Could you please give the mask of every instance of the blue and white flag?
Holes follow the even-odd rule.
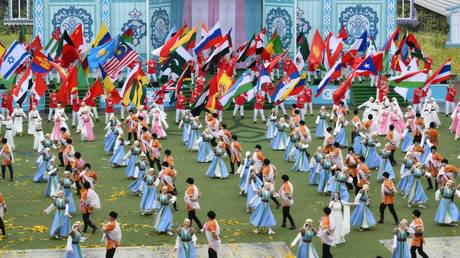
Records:
[[[24,61],[28,56],[29,58],[29,53],[25,50],[24,46],[17,41],[14,41],[9,48],[5,54],[0,68],[0,74],[4,79],[8,79]]]

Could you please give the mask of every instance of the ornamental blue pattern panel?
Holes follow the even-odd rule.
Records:
[[[155,0],[150,2],[150,21],[149,19],[150,25],[150,44],[154,49],[160,47],[164,42],[168,34],[171,27],[171,20],[170,22],[171,17],[170,12],[171,14],[171,9],[170,2],[168,1]]]
[[[295,1],[283,0],[265,0],[264,3],[264,14],[263,23],[267,31],[267,38],[269,39],[276,29],[282,42],[284,49],[289,49],[289,53],[293,56],[294,51],[296,35],[295,20],[296,11],[295,10]]]
[[[34,15],[33,13],[34,19],[34,34],[35,36],[39,36],[42,41],[44,40],[44,32],[45,34],[44,27],[44,17],[43,10],[44,6],[43,5],[43,0],[35,0],[34,3]]]
[[[93,36],[92,26],[94,22],[93,18],[94,14],[94,9],[92,14],[85,8],[81,8],[73,6],[70,6],[66,8],[61,8],[54,12],[53,17],[51,23],[55,29],[58,25],[62,31],[66,30],[70,32],[74,30],[77,26],[80,22],[83,26],[83,35],[86,41],[86,42],[90,42]]]
[[[323,0],[323,37],[326,37],[329,32],[330,32],[332,28],[331,27],[332,9],[332,1],[330,0]]]
[[[111,8],[111,24],[110,29],[113,34],[118,34],[124,32],[128,27],[132,28],[134,32],[133,43],[134,48],[140,55],[145,56],[146,48],[147,21],[146,12],[146,8],[145,1],[141,0],[128,1],[124,0],[116,0],[112,1]]]
[[[386,19],[387,27],[387,38],[391,35],[396,28],[397,10],[397,1],[395,0],[387,0],[387,21]]]
[[[296,13],[296,19],[297,17],[296,26],[296,31],[298,35],[302,30],[310,43],[314,34],[317,29],[322,32],[322,0],[297,0]]]
[[[102,0],[101,3],[101,21],[105,23],[109,29],[110,27],[110,0]]]

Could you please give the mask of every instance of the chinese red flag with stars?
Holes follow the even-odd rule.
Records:
[[[317,29],[312,40],[312,42],[310,50],[310,54],[308,60],[308,64],[312,66],[315,70],[318,69],[322,62],[323,55],[324,49],[324,43],[320,34],[318,30]]]

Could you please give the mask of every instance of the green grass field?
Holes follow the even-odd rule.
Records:
[[[176,183],[179,192],[178,205],[179,211],[174,213],[174,225],[178,227],[186,216],[185,206],[182,200],[186,177],[193,176],[202,193],[200,204],[202,208],[198,213],[198,217],[204,222],[207,210],[212,209],[216,211],[222,228],[222,239],[224,243],[247,242],[283,241],[289,244],[295,236],[296,232],[281,228],[281,210],[272,209],[279,225],[274,228],[276,234],[272,236],[263,234],[257,235],[252,232],[253,228],[249,223],[249,215],[245,211],[245,198],[238,195],[239,176],[232,176],[224,180],[206,178],[205,173],[208,165],[196,163],[196,153],[188,152],[181,143],[179,136],[181,132],[173,122],[173,113],[168,111],[170,126],[167,139],[162,141],[163,148],[172,148],[178,174]],[[0,249],[65,248],[65,240],[50,240],[48,231],[41,233],[33,231],[32,227],[39,225],[50,226],[54,214],[44,215],[40,212],[50,204],[50,200],[44,196],[45,184],[34,184],[31,178],[35,172],[36,166],[34,162],[37,153],[31,149],[33,138],[29,136],[16,137],[15,165],[15,182],[0,181],[0,191],[4,194],[8,207],[6,222],[9,238],[0,241]],[[175,237],[155,234],[152,225],[152,217],[139,215],[138,208],[140,198],[130,193],[127,188],[130,180],[126,179],[123,168],[113,169],[107,165],[108,156],[102,150],[103,129],[102,122],[96,123],[97,140],[93,143],[82,143],[79,135],[72,132],[76,151],[82,152],[84,160],[91,163],[99,178],[96,189],[102,200],[102,209],[97,211],[93,217],[93,221],[100,224],[106,221],[108,212],[114,210],[120,213],[119,221],[122,225],[124,246],[161,245],[174,245]],[[283,153],[270,150],[268,141],[264,139],[266,126],[261,123],[253,124],[251,119],[231,119],[231,112],[224,112],[224,119],[230,128],[231,132],[238,135],[244,149],[252,151],[255,144],[261,144],[266,155],[277,166],[279,173],[277,184],[281,185],[279,177],[283,174],[287,174],[291,177],[295,190],[295,203],[292,209],[292,215],[299,227],[307,218],[313,218],[318,224],[322,208],[328,204],[330,198],[318,194],[315,187],[307,185],[307,174],[291,172],[290,168],[293,164],[283,161]],[[391,216],[387,213],[386,224],[377,226],[374,230],[360,232],[354,229],[347,237],[347,243],[331,250],[336,257],[370,258],[378,254],[388,258],[391,254],[377,242],[382,239],[390,239],[393,226]],[[433,192],[428,192],[429,198],[428,207],[422,210],[425,223],[426,237],[445,236],[454,236],[459,234],[457,228],[434,225],[433,219],[437,207]],[[460,165],[456,158],[459,151],[456,143],[446,129],[451,122],[442,116],[440,152],[454,164]],[[379,195],[377,189],[379,185],[375,180],[376,172],[372,170],[371,193],[371,209],[378,218]],[[405,200],[398,196],[396,206],[399,218],[410,218],[411,209],[407,208]],[[101,232],[90,236],[84,246],[100,246]],[[307,124],[314,134],[314,117],[307,116]],[[310,146],[310,154],[322,141],[315,139]],[[198,239],[201,244],[206,242],[204,235],[199,234]],[[81,220],[81,215],[77,212],[71,221]],[[314,242],[319,252],[321,246],[316,238]],[[403,156],[398,152],[396,157],[399,163]],[[52,124],[45,123],[48,132]],[[399,175],[399,165],[394,171]],[[60,169],[59,176],[64,171]],[[246,110],[248,118],[250,113]]]

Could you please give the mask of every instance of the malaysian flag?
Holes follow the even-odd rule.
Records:
[[[130,65],[134,62],[136,62],[138,58],[138,54],[130,47],[125,43],[123,41],[118,47],[115,52],[114,56],[106,62],[103,66],[104,69],[108,76],[113,80],[118,77],[119,74],[123,68]]]

